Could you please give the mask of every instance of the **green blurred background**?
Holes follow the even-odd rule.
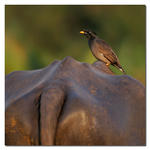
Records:
[[[112,5],[108,6],[102,5],[85,5],[79,6],[71,5],[47,5],[43,6],[33,5],[5,5],[5,70],[6,74],[16,70],[29,70],[38,69],[46,66],[56,60],[61,60],[67,56],[71,56],[81,62],[93,63],[96,59],[92,55],[89,49],[87,40],[84,36],[79,34],[80,29],[87,28],[94,31],[111,46],[119,58],[121,63],[127,74],[141,81],[145,86],[145,63],[146,47],[145,43],[146,39],[146,7],[143,5]],[[111,68],[117,75],[123,74],[111,65]]]

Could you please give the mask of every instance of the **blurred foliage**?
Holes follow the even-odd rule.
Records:
[[[94,31],[103,39],[108,43],[109,43],[118,56],[123,67],[126,70],[127,74],[139,80],[145,85],[145,63],[146,47],[145,43],[146,39],[146,7],[143,5],[109,5],[77,5],[46,5],[42,6],[38,5],[5,5],[5,46],[6,50],[5,55],[5,68],[6,74],[16,70],[30,70],[44,67],[56,60],[60,60],[67,56],[71,56],[81,62],[93,63],[96,59],[92,55],[88,46],[87,39],[83,36],[79,34],[80,29],[87,28]],[[122,73],[112,66],[111,68],[114,72],[120,75]]]

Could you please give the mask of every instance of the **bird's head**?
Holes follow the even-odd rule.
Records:
[[[95,32],[93,32],[89,30],[84,29],[80,31],[80,35],[81,34],[85,35],[88,39],[93,39],[97,37]]]

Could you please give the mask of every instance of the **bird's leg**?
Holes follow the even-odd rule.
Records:
[[[107,62],[106,65],[107,66],[109,66],[111,64]]]

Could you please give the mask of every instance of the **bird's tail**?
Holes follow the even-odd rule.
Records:
[[[112,64],[119,69],[119,70],[125,74],[126,74],[126,73],[122,67],[121,66],[121,65],[116,64]]]

